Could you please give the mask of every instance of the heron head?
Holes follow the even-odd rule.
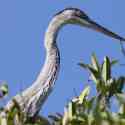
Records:
[[[88,21],[89,19],[89,18],[84,12],[79,9],[75,8],[67,8],[63,10],[56,14],[57,15],[61,16],[60,15],[64,18],[66,19],[64,20],[68,21],[66,23],[76,24],[83,25],[84,24],[85,25],[89,25]]]
[[[60,15],[62,18],[66,20],[66,23],[75,24],[89,28],[101,33],[102,33],[110,37],[117,39],[121,41],[125,41],[125,38],[122,37],[114,33],[106,28],[105,28],[92,20],[91,18],[90,20],[90,16],[89,18],[86,13],[85,14],[82,10],[75,8],[67,8],[63,10],[56,14],[56,15]]]

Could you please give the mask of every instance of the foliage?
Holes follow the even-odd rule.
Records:
[[[7,83],[3,82],[2,82],[0,86],[0,99],[4,98],[8,93],[8,87]]]
[[[111,61],[109,57],[106,56],[102,64],[99,64],[98,59],[97,61],[96,57],[94,53],[91,58],[91,64],[89,64],[79,63],[80,66],[85,69],[89,71],[91,78],[94,84],[95,82],[97,92],[96,96],[92,96],[92,97],[89,96],[90,92],[90,86],[87,86],[81,93],[79,97],[76,97],[71,100],[65,109],[64,114],[62,117],[58,117],[57,115],[53,117],[51,116],[52,121],[53,119],[53,125],[125,125],[125,94],[123,91],[123,90],[125,79],[124,75],[117,78],[115,78],[113,77],[111,71],[112,73],[112,66],[117,63],[118,63],[118,60],[113,60]],[[112,99],[112,97],[116,99],[114,100],[117,101],[119,105],[118,108],[118,112],[113,112],[111,109],[111,104],[113,103],[114,99]]]
[[[94,53],[91,58],[91,64],[89,64],[79,63],[80,67],[89,71],[91,78],[92,83],[94,83],[96,87],[96,95],[90,96],[91,88],[90,86],[86,86],[79,96],[78,97],[74,97],[67,105],[64,110],[64,114],[62,115],[58,113],[54,115],[49,115],[49,120],[46,119],[41,116],[38,116],[34,118],[28,118],[25,114],[21,112],[19,107],[17,103],[15,101],[15,106],[12,110],[12,111],[8,112],[7,118],[8,124],[6,125],[125,125],[125,94],[123,90],[124,89],[125,77],[123,76],[116,78],[112,76],[112,66],[118,63],[118,60],[112,60],[108,57],[106,56],[102,64],[99,63]],[[114,99],[119,105],[118,108],[118,112],[111,110]],[[1,109],[1,112],[5,110]],[[0,122],[2,119],[1,117]]]

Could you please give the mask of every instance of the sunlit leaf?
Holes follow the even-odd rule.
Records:
[[[80,95],[79,98],[79,103],[82,104],[84,99],[85,99],[86,95],[87,97],[90,91],[90,86],[87,86]]]
[[[74,113],[75,115],[76,108],[75,103],[71,101],[70,101],[68,105],[68,116],[70,120],[72,120]]]
[[[92,68],[90,66],[89,69],[91,74],[91,78],[96,85],[98,85],[100,81],[100,74]]]
[[[95,54],[93,52],[91,59],[92,65],[95,70],[99,72],[100,72],[100,67]]]
[[[104,60],[104,62],[102,66],[102,77],[106,84],[106,81],[110,79],[111,77],[111,66],[110,61],[108,57],[105,57]]]

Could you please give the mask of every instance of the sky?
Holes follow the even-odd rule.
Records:
[[[13,97],[15,95],[19,92],[31,85],[36,78],[39,73],[41,68],[44,63],[45,58],[44,39],[44,35],[48,25],[54,14],[67,7],[74,7],[79,8],[89,15],[93,20],[117,33],[121,35],[121,36],[125,36],[125,32],[124,23],[125,22],[124,9],[125,1],[111,0],[61,0],[63,1],[56,0],[52,1],[48,0],[41,1],[43,0],[0,0],[0,58],[0,80],[8,82],[9,88],[9,93],[8,98],[3,100],[3,104],[7,103],[7,99]],[[119,43],[118,41],[103,35],[84,28],[78,26],[68,25],[62,28],[58,36],[57,41],[60,50],[61,56],[61,67],[58,79],[55,86],[53,91],[44,105],[41,111],[41,114],[46,115],[57,112],[63,113],[64,107],[72,98],[80,93],[86,85],[88,78],[88,73],[82,69],[77,65],[80,62],[90,63],[90,59],[92,52],[95,52],[100,62],[102,61],[104,56],[108,56],[112,58],[119,59],[121,63],[125,63],[125,58],[121,53]],[[124,75],[124,67],[115,66],[113,71],[113,75],[117,76]],[[94,92],[92,90],[92,95]]]

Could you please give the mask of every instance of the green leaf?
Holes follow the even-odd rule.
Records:
[[[75,113],[76,109],[75,103],[71,101],[70,103],[69,101],[68,108],[68,117],[71,121]]]
[[[88,96],[90,92],[90,86],[87,86],[80,95],[79,98],[79,103],[82,104],[86,96]]]
[[[121,104],[119,107],[119,113],[125,115],[125,104]]]
[[[100,115],[102,119],[107,119],[108,117],[108,116],[107,112],[100,112]]]
[[[89,111],[95,106],[94,103],[94,102],[96,98],[94,97],[93,97],[89,100],[88,101],[88,107]]]
[[[100,80],[100,73],[96,71],[93,67],[89,66],[88,67],[88,68],[91,74],[91,78],[94,82],[97,86]]]
[[[121,102],[119,103],[125,104],[125,94],[116,94],[116,98]]]
[[[91,113],[89,113],[88,116],[88,123],[89,125],[93,125],[93,123],[95,119],[94,115]]]
[[[100,73],[97,71],[90,65],[82,63],[79,63],[79,65],[85,69],[88,69],[90,71],[92,80],[93,80],[97,85],[100,79]]]
[[[120,76],[122,77],[119,77],[116,84],[117,88],[117,93],[121,92],[124,86],[125,78],[124,76]]]
[[[89,65],[87,64],[82,63],[78,63],[78,65],[85,69],[87,69]]]
[[[4,95],[8,94],[8,85],[6,84],[4,84],[0,86],[0,92],[1,90],[4,94]]]
[[[107,79],[108,81],[111,77],[111,66],[109,58],[106,56],[104,59],[104,63],[102,65],[102,77],[105,83],[107,82]]]
[[[92,65],[95,70],[99,72],[100,72],[100,67],[95,54],[93,52],[91,59]]]
[[[112,60],[111,63],[111,65],[114,65],[118,63],[120,61],[118,60]]]

